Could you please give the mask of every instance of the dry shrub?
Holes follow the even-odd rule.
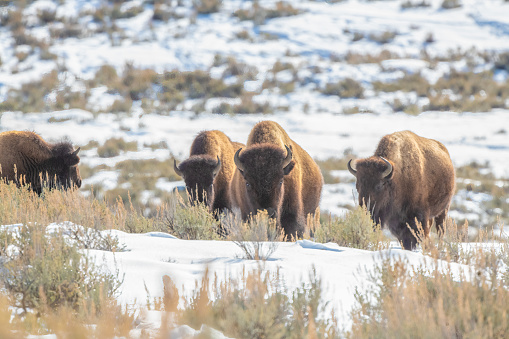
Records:
[[[383,256],[369,275],[370,288],[363,293],[356,291],[356,306],[352,313],[353,321],[352,330],[346,336],[350,338],[462,338],[504,338],[509,336],[509,331],[507,315],[509,311],[509,292],[507,284],[507,242],[500,247],[478,247],[471,260],[472,267],[459,272],[449,265],[443,264],[440,269],[436,261],[429,261],[416,266],[409,263],[407,259],[389,255]]]
[[[417,1],[413,0],[406,0],[401,3],[401,7],[402,9],[415,8],[430,7],[431,5],[428,0],[423,0]]]
[[[351,154],[351,149],[347,149],[344,153],[342,158],[335,157],[331,157],[324,160],[315,160],[318,165],[319,166],[325,182],[327,184],[331,184],[340,183],[341,181],[339,177],[332,175],[332,171],[347,170],[347,164],[349,160],[355,157],[355,156]],[[349,182],[353,182],[354,180],[353,176]]]
[[[90,307],[98,308],[100,299],[113,297],[120,284],[116,275],[105,273],[91,260],[78,251],[78,246],[66,243],[63,231],[46,232],[46,227],[40,224],[26,224],[21,226],[12,238],[10,245],[17,249],[8,252],[2,276],[3,283],[13,298],[14,306],[22,308],[25,312],[31,309],[41,310],[47,307],[53,310],[63,305],[75,310]]]
[[[322,91],[323,94],[328,95],[335,95],[341,98],[358,98],[360,99],[364,97],[364,89],[361,84],[357,81],[351,78],[346,78],[336,83],[328,83]]]
[[[114,157],[120,155],[121,152],[136,151],[138,150],[137,141],[127,142],[122,138],[111,138],[106,140],[104,144],[96,149],[99,157],[106,158]]]
[[[500,84],[494,80],[492,72],[482,72],[478,73],[470,72],[459,72],[453,69],[450,74],[446,75],[439,79],[433,87],[433,93],[428,95],[430,102],[425,108],[427,110],[470,112],[478,112],[489,111],[494,108],[504,108],[506,100],[509,98],[509,86],[504,83]],[[452,92],[455,96],[451,98],[447,91]]]
[[[40,81],[34,81],[22,85],[20,89],[10,89],[6,100],[0,104],[0,109],[28,112],[33,112],[52,111],[73,108],[79,108],[84,109],[86,105],[89,95],[88,88],[83,91],[74,91],[70,86],[59,80],[57,69],[50,72],[50,73],[43,75]]]
[[[355,52],[349,51],[344,58],[345,61],[350,64],[355,64],[376,63],[380,63],[381,61],[398,58],[397,55],[387,50],[383,50],[378,54],[373,55],[369,54],[362,54]]]
[[[162,92],[159,98],[164,102],[173,100],[170,97],[179,93],[193,99],[216,97],[238,97],[243,91],[243,84],[237,84],[227,85],[220,79],[215,79],[211,78],[210,74],[206,72],[197,70],[192,72],[186,72],[174,71],[166,72],[157,80],[162,87]]]
[[[445,9],[452,9],[457,8],[462,6],[462,4],[460,0],[444,0],[441,5],[442,8]]]
[[[176,193],[170,195],[160,212],[160,216],[165,222],[170,233],[181,239],[198,240],[215,240],[219,239],[220,229],[219,223],[214,216],[209,210],[207,204],[196,201],[191,201],[190,196],[186,194],[184,197]]]
[[[376,42],[381,44],[385,44],[389,43],[393,41],[397,34],[396,32],[392,31],[383,31],[385,32],[377,33],[373,33],[369,34],[369,39]]]
[[[44,189],[41,197],[34,193],[26,187],[17,188],[15,184],[0,182],[0,224],[5,225],[17,223],[26,224],[37,223],[47,225],[51,223],[57,223],[68,221],[82,226],[101,230],[106,229],[122,229],[124,221],[117,216],[114,208],[110,208],[104,201],[97,200],[92,196],[86,197],[82,196],[78,190],[72,189],[65,191]]]
[[[405,73],[405,75],[393,82],[386,83],[379,81],[373,81],[373,87],[376,91],[391,92],[399,91],[410,92],[416,92],[420,96],[425,96],[429,93],[430,89],[430,85],[426,78],[425,78],[419,73],[411,74]]]
[[[220,10],[222,4],[222,0],[193,0],[193,5],[196,11],[200,14],[209,14],[217,12]]]
[[[359,206],[348,212],[342,217],[333,216],[329,215],[328,220],[316,226],[314,233],[316,241],[324,243],[329,242],[334,242],[341,246],[363,249],[372,251],[386,249],[389,247],[389,241],[382,232],[381,227],[372,221],[369,211],[364,207]]]
[[[414,103],[403,103],[400,99],[396,98],[391,102],[386,103],[391,106],[392,110],[395,112],[403,112],[410,115],[417,115],[421,113],[421,109],[418,104]]]
[[[270,218],[265,210],[259,212],[255,215],[250,217],[247,222],[243,222],[240,216],[233,213],[229,213],[220,220],[228,236],[228,238],[243,250],[246,259],[253,260],[267,260],[278,249],[278,242],[284,241],[284,235],[281,229],[277,226],[276,219]]]
[[[252,4],[251,8],[245,9],[239,9],[234,12],[233,15],[238,18],[242,21],[247,20],[252,20],[255,24],[259,25],[263,24],[266,20],[274,18],[292,16],[297,15],[302,13],[301,9],[294,8],[289,2],[279,1],[276,4],[275,8],[266,8],[262,6],[257,1]]]
[[[213,109],[213,113],[220,114],[256,114],[260,113],[267,114],[273,113],[274,109],[268,102],[263,103],[259,103],[253,100],[253,95],[246,94],[241,96],[241,103],[236,105],[231,105],[227,103],[222,103],[218,106]]]
[[[222,75],[223,79],[230,76],[240,76],[244,80],[255,80],[257,75],[258,71],[255,66],[250,66],[245,63],[237,61],[234,57],[228,56],[224,62],[227,66]]]
[[[20,89],[11,89],[8,94],[8,96],[4,103],[0,104],[0,108],[4,108],[11,110],[27,112],[44,111],[47,106],[44,99],[47,95],[57,87],[59,83],[58,76],[58,72],[56,70],[44,75],[40,81],[31,82],[22,85]]]
[[[158,3],[154,5],[154,10],[152,18],[152,20],[156,21],[160,21],[167,22],[171,19],[180,19],[184,17],[182,15],[177,13],[174,8],[164,4],[163,4]]]
[[[309,283],[304,283],[291,294],[284,288],[284,281],[279,271],[273,273],[263,272],[261,268],[250,272],[244,270],[241,277],[225,279],[221,282],[216,275],[211,283],[207,270],[201,282],[196,284],[193,296],[185,302],[185,308],[179,312],[179,323],[189,325],[195,328],[199,328],[204,324],[220,331],[229,337],[242,338],[286,338],[290,339],[311,338],[339,338],[339,328],[333,316],[322,320],[317,314],[325,312],[326,303],[322,297],[322,282],[317,276],[315,269],[312,269],[309,275]]]

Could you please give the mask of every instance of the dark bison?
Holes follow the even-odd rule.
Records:
[[[356,188],[358,192],[359,204],[368,206],[372,214],[373,220],[390,229],[406,250],[415,248],[417,241],[407,225],[415,231],[417,230],[416,222],[421,223],[426,237],[429,235],[430,228],[434,220],[439,233],[443,232],[442,226],[450,205],[455,189],[455,171],[449,154],[445,146],[438,141],[421,137],[409,131],[403,131],[384,136],[379,143],[374,155],[368,158],[356,160],[353,167],[350,160],[348,164],[348,169],[356,178]]]
[[[236,150],[245,146],[240,143],[233,142],[222,132],[217,130],[200,132],[192,143],[190,151],[190,157],[177,166],[176,160],[174,163],[175,172],[179,175],[184,178],[187,190],[191,197],[201,202],[205,201],[211,211],[231,209],[231,203],[229,195],[229,188],[235,169],[235,165],[233,159]]]
[[[243,218],[247,219],[250,214],[256,214],[258,210],[267,210],[270,216],[276,218],[288,238],[293,237],[302,237],[304,232],[307,213],[314,213],[318,206],[323,184],[323,178],[319,168],[307,152],[291,139],[280,125],[271,121],[262,121],[255,125],[248,138],[247,147],[243,150],[238,150],[235,155],[235,163],[238,169],[235,173],[231,187],[231,195],[234,206],[239,207]]]
[[[54,144],[50,144],[43,140],[40,136],[33,132],[23,131],[10,131],[0,133],[0,154],[1,178],[10,181],[14,181],[19,185],[22,183],[30,184],[32,190],[40,194],[42,191],[43,184],[53,188],[58,187],[67,188],[73,186],[81,187],[81,179],[77,165],[80,160],[78,153],[80,148],[74,150],[72,144],[66,141]]]

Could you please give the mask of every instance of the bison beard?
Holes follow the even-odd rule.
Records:
[[[447,214],[455,188],[455,177],[454,168],[448,152],[444,145],[437,141],[421,137],[409,131],[403,131],[384,136],[379,143],[374,155],[368,158],[356,160],[354,166],[351,159],[348,164],[348,169],[356,178],[356,187],[359,197],[359,204],[366,206],[371,212],[374,221],[389,229],[398,239],[406,250],[414,249],[417,244],[417,240],[412,231],[417,234],[418,230],[417,224],[421,224],[424,232],[424,236],[428,237],[431,226],[434,222],[439,233],[443,233],[443,223]]]

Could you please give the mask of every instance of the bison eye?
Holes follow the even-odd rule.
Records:
[[[279,183],[280,187],[283,183],[283,180],[282,179]]]

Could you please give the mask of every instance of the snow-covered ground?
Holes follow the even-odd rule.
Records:
[[[260,269],[274,273],[279,269],[285,288],[290,292],[309,282],[309,275],[314,267],[323,284],[323,300],[330,302],[324,316],[329,316],[333,308],[339,320],[340,327],[349,328],[351,321],[349,313],[355,301],[354,294],[356,288],[360,291],[373,287],[365,282],[374,266],[384,258],[401,258],[416,267],[425,263],[429,267],[444,268],[449,264],[438,261],[435,267],[432,259],[419,253],[402,250],[395,242],[390,250],[375,252],[342,247],[332,243],[322,244],[306,240],[289,243],[280,243],[277,249],[268,260],[264,262],[246,259],[243,251],[231,241],[211,241],[181,240],[164,233],[129,234],[113,230],[113,235],[119,238],[119,242],[126,245],[126,251],[114,253],[94,250],[88,251],[100,262],[106,262],[112,270],[118,269],[120,276],[124,276],[124,282],[121,288],[120,302],[129,305],[146,305],[148,290],[149,300],[163,296],[163,276],[168,275],[179,290],[179,295],[187,297],[191,296],[196,286],[195,281],[201,281],[207,268],[211,277],[217,276],[221,280],[240,277],[243,269],[250,270]],[[159,329],[160,314],[156,312],[143,321],[145,328]],[[452,273],[467,272],[467,267],[459,264],[451,264]]]

